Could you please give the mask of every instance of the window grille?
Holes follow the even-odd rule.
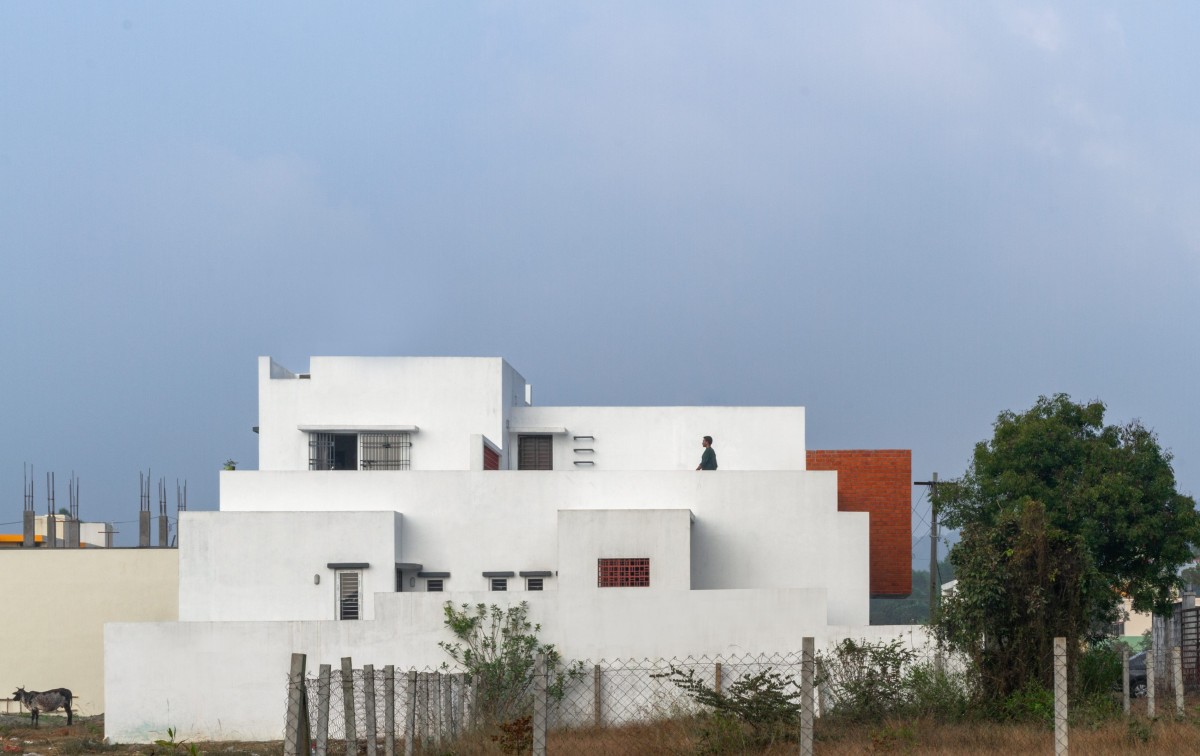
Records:
[[[426,582],[426,588],[428,592],[443,592],[443,579],[428,579]]]
[[[553,436],[548,435],[520,435],[518,439],[518,470],[553,470],[552,447]]]
[[[338,618],[342,620],[355,620],[360,619],[360,582],[361,574],[356,571],[344,571],[337,574],[338,610]]]
[[[406,432],[398,433],[365,433],[359,434],[361,449],[361,470],[409,470],[410,466],[411,434]]]
[[[598,587],[650,587],[649,558],[600,558],[598,562]]]
[[[490,578],[490,591],[507,591],[507,578]]]
[[[530,591],[541,591],[544,589],[543,584],[543,578],[526,578],[526,589]]]
[[[334,458],[334,434],[328,433],[315,433],[309,433],[309,445],[310,453],[309,470],[333,470]]]

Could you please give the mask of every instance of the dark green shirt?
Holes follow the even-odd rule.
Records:
[[[708,447],[703,451],[700,467],[703,470],[716,470],[718,466],[715,452],[712,447]]]

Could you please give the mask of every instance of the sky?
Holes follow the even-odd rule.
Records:
[[[472,355],[505,357],[532,382],[538,405],[805,405],[808,448],[912,448],[914,478],[959,476],[1000,411],[1027,409],[1044,393],[1105,401],[1110,423],[1141,419],[1172,452],[1180,491],[1200,495],[1200,407],[1196,388],[1200,269],[1199,14],[1192,3],[851,2],[711,3],[649,3],[0,3],[0,496],[0,531],[19,532],[24,465],[33,465],[37,511],[45,512],[45,472],[54,471],[60,507],[72,472],[79,480],[82,519],[117,521],[118,543],[136,543],[139,473],[166,479],[173,513],[176,481],[187,481],[190,509],[216,509],[222,462],[256,467],[256,356],[268,355],[301,372],[312,355]]]

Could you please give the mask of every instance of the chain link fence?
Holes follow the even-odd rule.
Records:
[[[972,677],[965,661],[931,646],[915,647],[903,641],[844,641],[815,654],[808,638],[803,651],[669,659],[578,660],[541,673],[526,671],[516,678],[483,684],[463,670],[449,667],[416,669],[353,667],[349,658],[337,669],[323,664],[316,674],[305,673],[303,655],[295,655],[289,686],[285,753],[294,754],[572,754],[675,754],[689,752],[756,752],[813,754],[813,719],[828,716],[883,720],[897,710],[913,712],[911,680],[922,675],[958,687],[968,699]],[[1068,753],[1067,646],[1060,640],[1055,649],[1054,752]],[[1173,696],[1159,702],[1163,710],[1177,703]],[[1180,661],[1174,661],[1171,677],[1179,676]],[[888,709],[893,703],[909,709]]]

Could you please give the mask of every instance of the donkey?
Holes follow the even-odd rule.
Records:
[[[70,690],[63,688],[58,688],[40,692],[36,691],[27,691],[19,686],[12,696],[30,710],[33,726],[38,728],[40,711],[52,712],[64,707],[67,715],[67,724],[72,725],[73,715],[71,707],[73,696]]]

